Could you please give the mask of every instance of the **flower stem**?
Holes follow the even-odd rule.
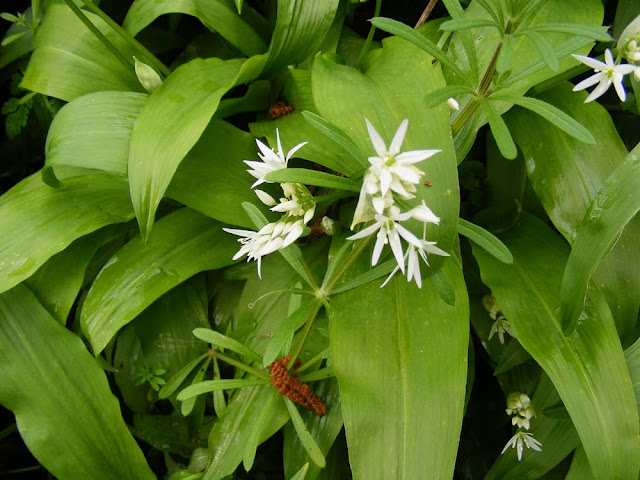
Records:
[[[319,353],[314,357],[310,360],[303,364],[297,369],[296,368],[296,373],[300,373],[302,372],[323,359],[328,350],[328,348]]]
[[[90,10],[101,18],[106,23],[122,38],[127,42],[132,45],[133,48],[138,51],[142,59],[152,64],[166,76],[171,75],[171,70],[163,64],[160,60],[141,44],[130,34],[108,16],[90,0],[83,0],[84,5]]]
[[[211,355],[215,358],[217,358],[238,368],[257,377],[269,380],[269,376],[266,372],[262,371],[236,360],[231,357],[217,351],[213,351]]]
[[[300,262],[308,278],[309,283],[314,292],[318,292],[319,288],[311,271],[310,268],[302,256],[300,256]]]
[[[370,28],[369,32],[362,49],[355,63],[354,68],[358,68],[358,67],[366,54],[369,50],[372,42],[374,33],[376,29],[376,27],[372,25]],[[381,0],[376,0],[376,4],[374,13],[374,17],[378,17],[380,13],[381,7]]]
[[[427,20],[436,3],[437,3],[437,0],[430,0],[419,19],[414,28],[415,29],[416,29],[423,25]]]
[[[126,58],[105,36],[84,14],[79,7],[75,4],[73,0],[64,0],[67,5],[79,19],[117,59],[127,70],[133,71],[134,65],[133,61]]]
[[[312,326],[319,311],[323,301],[316,300],[312,306],[308,317],[305,323],[304,328],[302,332],[299,340],[294,350],[291,355],[291,359],[287,365],[287,370],[290,370],[293,366],[300,353],[309,334]]]
[[[359,256],[367,245],[369,244],[371,237],[365,237],[365,238],[358,240],[353,248],[344,261],[336,270],[333,276],[326,281],[323,287],[325,292],[331,292],[331,289]]]

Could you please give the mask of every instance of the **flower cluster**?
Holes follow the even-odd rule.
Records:
[[[573,90],[576,91],[583,90],[597,84],[585,101],[585,103],[590,102],[598,98],[606,92],[613,83],[617,95],[623,103],[626,98],[626,92],[623,83],[624,76],[633,72],[635,77],[640,81],[640,67],[630,64],[620,64],[620,58],[614,60],[611,50],[607,49],[604,55],[605,62],[600,61],[586,56],[578,55],[571,55],[582,63],[594,69],[594,74],[576,85]]]
[[[516,337],[509,323],[502,313],[495,299],[492,295],[485,295],[483,298],[483,304],[490,316],[494,321],[490,330],[488,341],[497,333],[500,343],[504,345],[504,334],[506,333],[511,336]]]
[[[530,399],[526,394],[518,392],[511,392],[507,398],[507,406],[506,413],[512,416],[512,425],[518,425],[518,431],[507,443],[501,453],[503,454],[510,448],[516,448],[517,452],[518,460],[521,460],[524,447],[530,448],[537,451],[541,451],[541,443],[534,439],[533,434],[522,430],[529,430],[530,426],[530,419],[536,416],[533,406]]]
[[[277,221],[263,226],[259,231],[226,228],[222,229],[229,233],[240,236],[238,241],[242,246],[232,259],[236,260],[247,254],[247,261],[256,260],[258,267],[258,274],[261,278],[261,261],[262,257],[277,250],[285,248],[297,240],[303,234],[306,224],[313,218],[315,211],[315,203],[311,194],[304,185],[296,183],[282,183],[283,196],[277,202],[269,193],[258,189],[254,190],[259,199],[273,211],[283,213],[282,217]],[[256,140],[260,152],[258,155],[262,161],[254,161],[246,160],[245,162],[251,169],[247,171],[257,179],[252,188],[264,183],[271,183],[264,178],[268,173],[286,168],[289,160],[297,150],[304,146],[307,142],[296,145],[285,157],[282,147],[279,133],[276,129],[278,151],[271,149],[260,141]]]
[[[427,253],[445,256],[449,255],[426,239],[426,227],[428,223],[439,224],[439,219],[424,202],[408,211],[402,211],[398,204],[398,200],[410,200],[415,198],[415,193],[424,173],[415,165],[437,153],[441,150],[419,150],[404,152],[400,151],[408,126],[408,120],[404,120],[398,128],[388,149],[382,138],[369,121],[365,119],[369,135],[377,156],[369,157],[370,166],[365,174],[361,191],[351,227],[363,222],[375,222],[347,239],[354,240],[364,238],[377,232],[377,238],[373,251],[371,262],[374,267],[379,260],[384,246],[389,244],[397,265],[383,285],[399,270],[404,274],[406,265],[408,282],[414,279],[419,288],[422,284],[420,269],[420,257],[427,264]],[[415,219],[423,224],[423,235],[420,239],[400,223]],[[401,238],[408,243],[405,253],[403,248]]]

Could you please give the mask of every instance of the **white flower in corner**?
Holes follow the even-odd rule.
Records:
[[[586,56],[578,55],[571,55],[576,59],[588,66],[594,69],[595,74],[582,81],[575,86],[573,90],[576,91],[583,90],[592,86],[598,84],[586,99],[585,103],[590,102],[598,98],[606,92],[613,83],[617,94],[621,101],[625,102],[626,96],[626,92],[623,85],[623,77],[627,74],[634,72],[636,66],[628,64],[620,64],[616,65],[611,50],[607,49],[605,52],[605,62],[600,61]]]
[[[262,161],[254,161],[246,160],[244,161],[251,169],[247,171],[258,180],[252,186],[252,188],[265,182],[264,177],[269,173],[278,170],[287,168],[288,162],[293,155],[308,142],[301,143],[292,148],[285,156],[282,147],[278,128],[276,129],[277,141],[277,152],[270,148],[259,140],[255,139],[260,152],[258,155]]]
[[[404,259],[407,264],[407,281],[410,282],[414,279],[417,285],[420,289],[422,285],[422,278],[420,268],[420,257],[426,265],[429,265],[426,254],[433,254],[441,256],[449,256],[448,253],[435,246],[437,242],[431,242],[423,239],[419,241],[423,247],[419,248],[413,244],[409,244]],[[389,276],[381,286],[381,288],[384,287],[400,268],[396,266]]]
[[[527,432],[518,431],[508,442],[500,454],[504,454],[509,448],[509,447],[516,448],[519,462],[522,458],[523,451],[525,446],[541,453],[541,443],[534,439],[532,434]]]
[[[242,237],[237,240],[242,246],[232,259],[236,260],[247,254],[248,256],[247,261],[256,260],[258,265],[258,274],[261,279],[261,258],[266,255],[280,249],[286,248],[298,239],[304,231],[304,224],[302,219],[294,220],[283,220],[265,225],[258,232],[247,230],[223,228],[224,231]]]

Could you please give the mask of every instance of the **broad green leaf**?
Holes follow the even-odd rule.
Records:
[[[193,331],[193,335],[197,338],[218,347],[233,351],[254,361],[262,361],[261,357],[255,352],[240,342],[230,337],[224,335],[214,330],[203,328],[198,328]]]
[[[86,270],[92,258],[99,248],[114,238],[121,230],[114,226],[108,226],[93,233],[78,239],[61,252],[55,255],[45,262],[25,283],[51,315],[63,325],[65,325],[73,305],[83,284]]]
[[[158,233],[145,245],[139,235],[117,252],[103,268],[84,301],[82,308],[81,325],[83,332],[89,340],[95,353],[99,353],[120,329],[168,290],[200,271],[215,269],[231,264],[236,245],[235,238],[221,230],[220,224],[188,208],[184,208],[164,217],[158,224]]]
[[[45,148],[45,169],[61,165],[66,165],[101,170],[123,176],[127,174],[127,164],[131,131],[141,108],[148,96],[142,93],[124,92],[95,92],[77,98],[66,105],[56,114],[48,132]]]
[[[502,354],[499,359],[499,361],[494,370],[494,375],[499,375],[525,362],[531,358],[531,356],[520,344],[516,339],[512,339],[504,349]],[[492,340],[496,338],[495,335]]]
[[[347,178],[341,177],[324,172],[317,171],[301,168],[286,168],[288,169],[277,170],[269,173],[264,177],[268,182],[279,183],[291,182],[292,183],[300,183],[304,185],[312,185],[316,186],[343,190],[355,192],[360,192],[361,186],[359,183]]]
[[[624,160],[628,154],[607,111],[595,102],[584,104],[585,93],[571,91],[571,84],[563,84],[540,95],[540,99],[560,109],[572,117],[577,118],[591,133],[597,142],[593,145],[587,145],[570,137],[533,113],[520,109],[515,110],[505,118],[524,157],[530,182],[555,226],[570,244],[574,243],[579,229],[598,192],[609,176]],[[603,292],[612,311],[624,347],[632,344],[640,334],[637,317],[640,300],[640,278],[637,273],[640,262],[640,245],[637,241],[640,230],[640,221],[632,219],[615,246],[594,272],[593,280]]]
[[[177,397],[180,402],[202,394],[219,390],[232,389],[262,385],[268,382],[264,379],[234,379],[230,380],[224,379],[220,379],[216,380],[209,380],[193,384],[187,387],[180,392]]]
[[[339,0],[325,0],[321,2],[311,2],[303,0],[278,0],[278,13],[269,51],[269,57],[264,71],[273,73],[289,65],[297,65],[309,57],[316,54],[331,26],[339,5]]]
[[[324,455],[306,427],[304,422],[295,404],[287,398],[283,397],[297,435],[301,443],[316,466],[322,468],[326,467],[326,463]]]
[[[233,0],[135,0],[131,6],[123,23],[124,29],[135,36],[154,21],[159,16],[172,13],[180,13],[190,15],[198,18],[209,28],[218,33],[226,40],[244,54],[248,56],[255,55],[265,52],[268,46],[251,24],[257,13],[250,9],[245,9],[245,15],[239,15]]]
[[[133,68],[127,69],[95,36],[68,7],[60,5],[52,5],[48,9],[38,30],[35,47],[21,85],[24,88],[67,101],[89,93],[107,90],[145,92],[138,81]],[[89,12],[83,12],[87,17],[125,57],[130,58],[136,53],[133,47],[95,15]]]
[[[434,109],[426,109],[417,101],[432,89],[436,90],[445,86],[439,65],[432,65],[431,57],[415,46],[399,38],[384,39],[383,47],[369,64],[364,74],[353,68],[335,63],[327,56],[317,56],[312,71],[312,84],[314,101],[320,115],[340,129],[351,139],[366,157],[375,153],[366,128],[365,118],[369,119],[388,145],[404,118],[409,120],[408,128],[401,151],[424,149],[441,149],[439,153],[415,165],[426,173],[424,178],[430,180],[433,186],[418,185],[417,198],[411,201],[417,203],[424,200],[441,220],[440,226],[432,226],[429,231],[429,240],[437,241],[439,247],[446,251],[451,251],[456,232],[459,203],[459,194],[455,155],[450,135],[449,110],[445,105]],[[443,257],[432,257],[430,261],[431,269],[436,270],[442,265]]]
[[[440,297],[446,304],[451,306],[455,306],[456,298],[455,289],[442,269],[437,271],[429,277],[429,281]]]
[[[613,28],[613,33],[614,37],[619,39],[621,45],[625,44],[634,32],[632,30],[638,23],[633,22],[639,22],[638,17],[640,14],[640,6],[633,0],[620,0],[617,4],[617,6]]]
[[[532,31],[525,31],[521,33],[534,44],[546,65],[554,72],[558,72],[559,66],[558,56],[556,52],[543,35]]]
[[[25,35],[20,37],[16,40],[5,46],[0,46],[0,69],[4,68],[5,66],[32,51],[34,42],[32,32],[27,28],[18,24],[13,24],[6,32],[3,38],[7,38],[20,32],[27,32]]]
[[[0,368],[0,403],[15,413],[17,425],[23,440],[39,462],[58,478],[90,478],[98,480],[120,478],[155,479],[140,449],[129,432],[121,414],[119,402],[111,392],[105,373],[86,349],[81,339],[67,330],[48,314],[26,287],[18,286],[0,295],[0,342],[2,353]]]
[[[187,458],[191,455],[194,449],[194,440],[190,436],[187,426],[179,414],[166,415],[154,414],[145,414],[137,413],[133,415],[133,426],[132,430],[135,436],[148,444],[161,451],[167,451],[181,456]]]
[[[640,446],[637,435],[638,426],[637,413],[631,383],[611,314],[603,297],[596,289],[592,290],[583,321],[570,337],[564,336],[558,314],[559,292],[563,269],[568,257],[568,249],[565,243],[540,221],[528,215],[522,215],[519,226],[504,233],[500,238],[515,256],[513,265],[502,264],[475,246],[473,250],[479,264],[482,278],[492,292],[520,342],[549,376],[560,395],[579,434],[597,478],[636,478],[640,467]]]
[[[311,82],[311,72],[306,70],[290,69],[283,90],[283,97],[289,105],[294,108],[294,112],[274,120],[266,120],[249,124],[251,133],[257,137],[266,137],[270,146],[277,147],[276,130],[278,128],[284,150],[288,151],[300,143],[305,142],[309,143],[295,153],[297,157],[305,159],[350,176],[355,173],[361,171],[366,160],[362,156],[345,133],[332,125],[333,137],[328,136],[329,128],[326,121],[323,130],[318,130],[319,125],[314,126],[308,122],[308,117],[304,117],[300,112],[317,114],[313,98]]]
[[[452,478],[464,407],[468,344],[468,301],[461,270],[450,258],[443,267],[456,292],[456,307],[448,306],[427,281],[420,290],[413,284],[408,284],[404,278],[395,277],[381,290],[379,280],[331,298],[330,330],[332,362],[339,384],[351,466],[356,479],[382,478],[405,479],[428,478]]]
[[[425,97],[424,102],[427,107],[431,108],[436,107],[450,98],[469,93],[472,91],[469,87],[462,85],[454,85],[441,88],[430,93]]]
[[[482,228],[461,218],[458,221],[458,233],[466,237],[481,247],[486,251],[497,259],[504,263],[509,264],[513,263],[513,257],[506,246],[497,238],[489,232]]]
[[[334,378],[314,383],[312,387],[314,392],[322,398],[326,408],[326,414],[321,418],[313,412],[308,410],[300,411],[301,416],[306,427],[325,457],[327,456],[343,426],[341,404],[337,379]],[[284,429],[284,460],[285,478],[289,478],[297,470],[305,465],[309,464],[306,480],[315,480],[323,470],[318,467],[311,459],[299,440],[292,424],[287,424]]]
[[[566,332],[571,333],[577,325],[579,316],[582,311],[590,278],[600,262],[612,249],[626,226],[640,209],[640,199],[638,195],[640,191],[640,144],[631,152],[627,158],[611,175],[602,186],[587,213],[584,221],[579,229],[567,264],[562,283],[561,319]]]
[[[0,229],[4,236],[0,250],[0,292],[5,291],[29,277],[46,261],[55,254],[63,250],[75,240],[109,224],[128,221],[133,217],[126,179],[100,174],[86,175],[86,171],[67,169],[61,175],[67,187],[61,191],[43,184],[40,171],[23,180],[0,198]],[[80,175],[71,177],[66,175]]]
[[[128,170],[132,200],[143,238],[148,240],[155,218],[156,210],[179,165],[202,134],[216,110],[222,96],[233,86],[255,79],[262,69],[265,57],[260,56],[245,60],[196,59],[178,68],[150,95],[133,127],[130,146]]]
[[[320,116],[310,111],[303,111],[302,115],[307,122],[313,127],[347,151],[357,162],[361,163],[363,167],[366,166],[363,162],[362,155],[358,150],[349,137],[348,137],[341,131]]]
[[[576,120],[559,109],[550,104],[536,98],[528,97],[520,97],[507,94],[497,94],[496,98],[504,99],[534,112],[541,116],[569,135],[585,143],[594,144],[595,140],[592,134],[581,124]]]
[[[504,73],[510,69],[513,56],[514,46],[514,35],[508,34],[503,37],[503,43],[496,62],[496,71],[499,73]]]
[[[590,480],[594,478],[590,468],[588,459],[585,452],[584,448],[581,446],[575,450],[569,472],[567,473],[566,480]]]
[[[640,340],[637,340],[634,344],[625,351],[625,356],[636,399],[636,403],[640,413]]]
[[[506,124],[490,100],[486,100],[482,102],[482,107],[490,127],[491,132],[501,153],[505,158],[512,159],[516,158],[517,154],[517,149]]]

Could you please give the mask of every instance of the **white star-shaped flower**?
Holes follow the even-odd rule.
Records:
[[[580,82],[572,89],[575,91],[583,90],[597,84],[596,88],[592,91],[585,101],[585,103],[590,102],[598,98],[606,92],[613,83],[617,94],[621,101],[625,102],[626,96],[626,92],[623,85],[623,76],[634,71],[636,66],[628,64],[620,64],[616,65],[611,50],[607,49],[605,52],[605,63],[587,56],[577,55],[571,55],[576,59],[588,66],[594,69],[595,74]]]
[[[420,268],[420,257],[426,265],[428,265],[427,254],[433,254],[441,256],[449,256],[448,253],[435,246],[437,242],[432,242],[420,239],[421,247],[417,247],[413,244],[409,244],[403,260],[407,263],[407,281],[410,282],[414,279],[418,288],[422,288],[422,278]],[[385,286],[400,268],[396,266],[389,276],[381,286],[381,288]]]
[[[534,439],[531,433],[519,431],[509,440],[504,448],[500,454],[504,454],[510,447],[517,449],[517,454],[519,462],[522,458],[522,455],[524,447],[530,448],[536,451],[541,452],[541,443]]]
[[[258,155],[262,161],[254,161],[246,160],[244,161],[251,169],[247,171],[258,180],[252,186],[252,188],[265,182],[264,177],[269,173],[278,170],[287,168],[288,162],[293,155],[308,142],[301,143],[295,146],[285,155],[282,147],[278,128],[276,129],[277,141],[277,152],[270,148],[259,140],[255,139],[260,152]]]
[[[242,246],[238,252],[234,255],[233,260],[237,260],[246,254],[248,255],[247,261],[253,260],[257,260],[258,274],[261,279],[261,258],[264,256],[277,250],[285,248],[290,245],[300,237],[304,230],[304,224],[302,218],[294,221],[289,221],[283,220],[265,225],[258,232],[247,230],[223,228],[224,231],[242,237],[237,240]]]

